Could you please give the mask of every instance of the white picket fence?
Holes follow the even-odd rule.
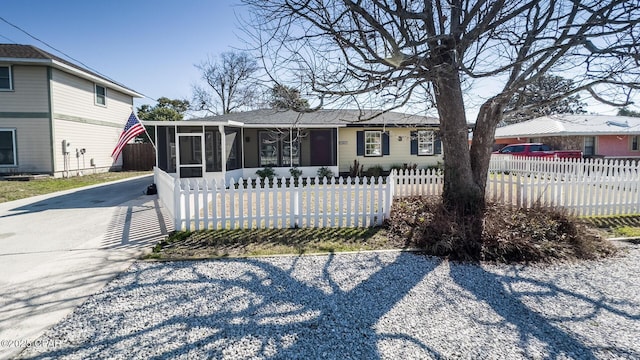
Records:
[[[443,174],[436,170],[401,171],[384,178],[336,178],[328,179],[308,178],[302,179],[280,178],[270,182],[262,182],[258,179],[239,179],[228,183],[195,179],[176,179],[156,168],[154,172],[159,196],[174,218],[175,228],[195,230],[206,229],[324,227],[365,227],[379,225],[388,218],[394,197],[436,195],[442,195]],[[543,206],[560,207],[577,216],[623,215],[640,213],[640,173],[637,162],[594,160],[531,159],[494,157],[491,162],[487,186],[487,199],[520,207]]]
[[[170,190],[173,195],[172,213],[176,229],[189,229],[193,230],[210,229],[324,227],[367,227],[380,225],[390,212],[392,187],[381,178],[333,178],[329,179],[307,178],[303,179],[281,178],[263,182],[259,179],[244,179],[232,180],[228,183],[195,179],[176,179],[156,168],[155,173],[164,180],[157,183],[160,198]],[[173,179],[173,186],[168,186],[168,178]]]
[[[506,191],[515,191],[515,205],[523,207],[538,205],[563,208],[575,216],[640,215],[640,170],[637,161],[610,159],[555,159],[527,158],[508,156],[494,156],[491,161],[488,187],[504,184]],[[493,196],[500,192],[493,191]],[[502,199],[490,198],[494,200]]]

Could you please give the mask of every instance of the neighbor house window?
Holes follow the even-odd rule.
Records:
[[[16,151],[16,138],[14,129],[0,129],[0,166],[17,166]]]
[[[590,156],[595,155],[595,146],[596,142],[595,137],[591,136],[588,136],[584,138],[584,149],[583,154],[586,156]]]
[[[13,88],[12,84],[11,69],[9,66],[0,66],[0,90],[12,90]]]
[[[382,131],[365,131],[365,143],[364,141],[365,149],[365,156],[382,156]]]
[[[106,88],[102,86],[96,84],[95,87],[95,100],[96,104],[104,106],[106,105]]]
[[[640,139],[640,135],[636,135],[631,137],[631,150],[634,151],[640,151],[640,144],[639,146]]]
[[[418,131],[418,155],[433,155],[434,151],[435,135],[433,131],[421,130],[423,131]]]

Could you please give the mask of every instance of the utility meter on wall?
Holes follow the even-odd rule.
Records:
[[[66,140],[63,140],[62,143],[62,150],[63,154],[68,154],[70,152],[69,150],[71,146],[71,143]]]

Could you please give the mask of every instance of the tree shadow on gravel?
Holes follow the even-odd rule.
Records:
[[[615,338],[615,330],[599,324],[598,316],[615,317],[621,322],[636,323],[640,320],[640,299],[621,300],[612,298],[591,285],[587,279],[572,279],[579,284],[580,290],[568,289],[558,286],[553,281],[544,281],[529,277],[514,267],[504,275],[485,271],[482,267],[457,264],[452,264],[450,270],[451,279],[478,300],[485,303],[499,316],[504,320],[498,325],[504,327],[508,325],[515,328],[519,337],[518,351],[523,358],[563,359],[568,358],[583,359],[614,358],[640,358],[640,351],[631,344],[622,342]],[[600,344],[587,343],[591,331],[608,333],[599,340],[608,342]],[[531,347],[538,347],[539,351],[541,343],[545,354],[531,351]],[[626,332],[633,333],[633,329],[625,328]],[[558,301],[563,301],[563,305],[559,307]]]
[[[59,347],[39,353],[34,349],[28,349],[22,356],[40,358],[56,358],[68,356],[75,358],[172,358],[187,354],[194,358],[287,358],[374,359],[382,357],[378,347],[381,340],[398,342],[421,353],[423,357],[440,358],[441,354],[419,339],[403,333],[377,330],[378,322],[439,264],[439,260],[401,253],[395,257],[373,254],[358,259],[358,266],[353,265],[354,258],[340,256],[270,259],[238,259],[200,262],[152,263],[139,263],[133,266],[140,268],[125,273],[89,300],[67,320],[46,333],[43,338],[58,341]]]

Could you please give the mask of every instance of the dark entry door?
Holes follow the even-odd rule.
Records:
[[[314,130],[310,131],[311,157],[310,155],[311,166],[333,166],[334,151],[335,151],[332,139],[332,130]]]

